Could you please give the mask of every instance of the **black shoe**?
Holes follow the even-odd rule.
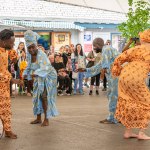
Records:
[[[102,91],[106,91],[107,89],[108,88],[103,88]]]
[[[92,95],[92,90],[90,90],[89,95]]]
[[[71,95],[72,91],[67,90],[66,93],[67,95]]]
[[[97,89],[96,91],[96,95],[99,95],[99,91]]]
[[[62,96],[63,95],[63,91],[62,90],[58,90],[57,94],[58,96]]]

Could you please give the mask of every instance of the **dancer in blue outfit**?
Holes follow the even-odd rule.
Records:
[[[49,124],[48,118],[58,115],[58,114],[55,103],[56,99],[57,89],[57,74],[55,70],[51,65],[49,61],[49,60],[44,52],[38,49],[37,45],[37,41],[39,37],[40,36],[36,33],[30,30],[29,30],[25,32],[25,39],[27,48],[29,53],[28,56],[28,65],[25,71],[24,72],[24,78],[28,77],[28,78],[32,77],[34,79],[33,90],[33,109],[34,115],[38,115],[37,116],[36,120],[32,121],[31,124],[36,124],[41,123],[43,124],[41,125],[44,126],[48,126]],[[45,117],[43,123],[42,122],[41,117],[41,115],[43,112]]]
[[[117,56],[119,55],[119,52],[115,49],[109,45],[104,46],[104,42],[103,39],[99,38],[96,38],[93,42],[93,47],[95,50],[102,49],[102,61],[101,61],[96,65],[90,68],[87,68],[86,71],[86,77],[92,77],[100,73],[100,72],[104,72],[106,75],[106,76],[108,83],[108,87],[107,94],[109,105],[109,114],[107,118],[99,122],[102,123],[108,124],[113,123],[117,123],[117,121],[114,117],[118,96],[118,80],[117,78],[113,78],[111,72],[111,68],[112,64]]]

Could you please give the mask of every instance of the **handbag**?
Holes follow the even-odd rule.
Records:
[[[80,56],[79,54],[78,59],[78,69],[85,69],[86,68],[85,57],[86,56]]]
[[[87,64],[86,68],[90,68],[90,67],[94,66],[94,61],[89,61]],[[94,58],[94,55],[92,50],[92,58]]]
[[[77,79],[78,77],[78,72],[72,72],[72,77],[73,79]]]
[[[89,61],[87,64],[86,68],[90,68],[90,67],[94,66],[94,61]]]

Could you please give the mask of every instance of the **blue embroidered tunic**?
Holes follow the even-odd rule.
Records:
[[[34,76],[33,93],[33,109],[34,115],[41,114],[43,113],[42,101],[41,97],[45,89],[47,92],[47,100],[48,104],[47,111],[47,118],[58,115],[58,112],[55,105],[57,93],[57,74],[55,70],[51,65],[48,59],[46,54],[43,51],[39,50],[38,49],[37,58],[37,59],[35,63],[31,63],[31,56],[32,55],[28,54],[28,65],[25,71],[24,70],[24,75],[28,75],[28,80],[33,74],[37,76],[35,78]]]
[[[88,68],[87,67],[85,76],[88,78],[88,77],[92,77],[100,73],[101,69],[104,69],[104,67],[107,71],[106,76],[108,84],[107,95],[109,103],[109,114],[107,118],[110,122],[117,123],[116,119],[114,117],[115,112],[116,108],[116,106],[118,98],[118,78],[113,78],[111,72],[111,68],[112,64],[117,56],[119,55],[119,52],[117,50],[110,46],[104,46],[102,50],[102,60],[96,65],[90,68]]]

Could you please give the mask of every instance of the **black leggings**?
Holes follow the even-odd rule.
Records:
[[[97,76],[91,77],[91,85],[94,85],[96,79],[96,86],[99,86],[100,84],[100,72],[99,74],[95,75]]]

